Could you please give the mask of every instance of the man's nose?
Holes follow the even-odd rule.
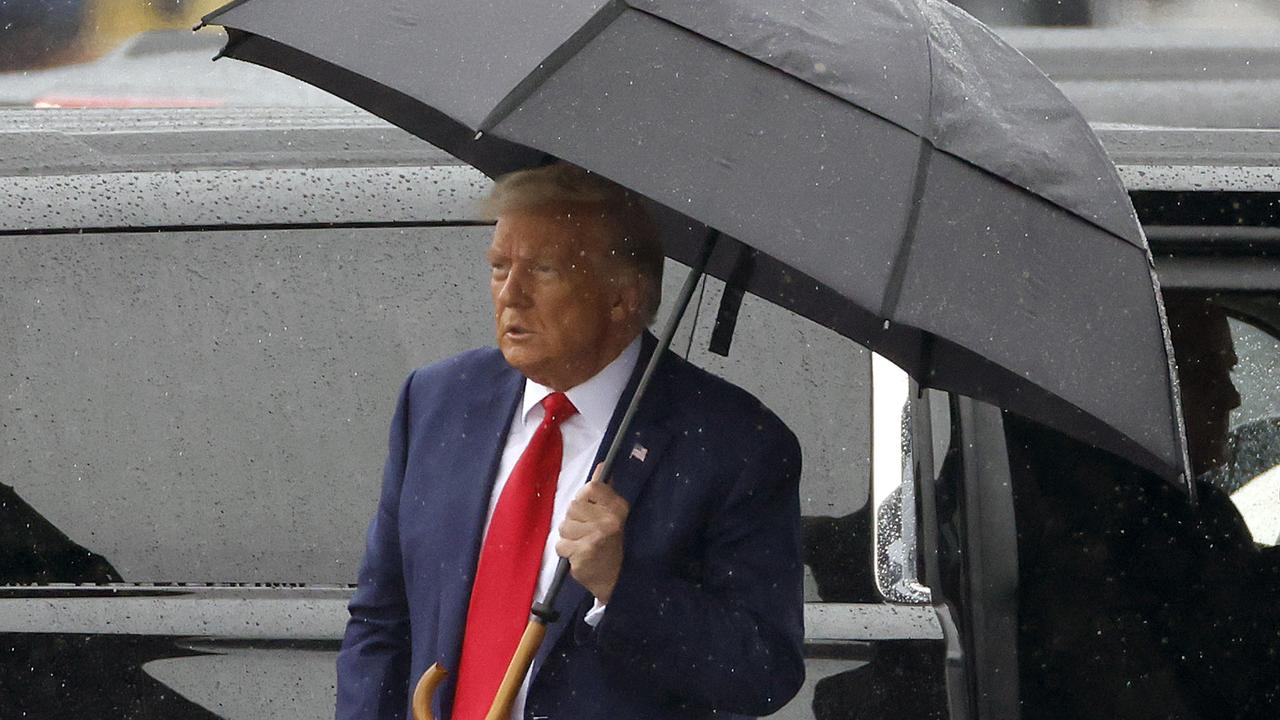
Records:
[[[497,298],[500,303],[507,306],[519,306],[527,304],[529,297],[522,273],[514,268],[507,273],[505,278],[500,284]]]

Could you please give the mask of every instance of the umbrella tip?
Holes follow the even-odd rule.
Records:
[[[473,140],[480,140],[484,133],[483,131],[479,131],[474,135]]]
[[[192,26],[191,31],[194,32],[198,31],[206,27],[206,22],[202,19]]]

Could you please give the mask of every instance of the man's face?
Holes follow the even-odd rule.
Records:
[[[636,299],[631,284],[623,283],[608,257],[599,225],[585,212],[559,206],[503,213],[498,219],[488,256],[497,343],[508,363],[532,380],[563,392],[591,377],[617,356],[639,329],[635,324]]]

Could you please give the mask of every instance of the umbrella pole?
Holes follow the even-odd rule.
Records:
[[[531,617],[487,715],[485,720],[507,720],[516,695],[540,647],[548,625],[559,620],[554,605],[570,570],[569,560],[560,557],[554,576],[543,598],[532,605]],[[669,347],[707,265],[720,233],[713,229],[709,229],[698,257],[692,266],[665,326],[620,423],[598,474],[606,484],[640,402],[664,353]],[[446,672],[434,663],[424,674],[415,688],[412,704],[415,720],[435,720],[430,708],[430,701],[436,686],[443,680]]]

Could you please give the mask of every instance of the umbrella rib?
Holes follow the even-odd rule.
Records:
[[[897,310],[908,265],[910,252],[916,238],[930,166],[935,148],[934,143],[936,132],[933,109],[934,92],[933,51],[931,38],[927,30],[923,34],[927,58],[929,82],[929,93],[926,103],[926,133],[920,136],[920,145],[912,187],[912,195],[902,240],[897,250],[886,287],[880,314],[887,328]],[[913,6],[920,11],[922,26],[927,27],[927,20],[918,6]]]
[[[864,107],[830,88],[812,80],[793,74],[783,66],[752,54],[746,50],[705,34],[699,30],[665,16],[651,9],[628,4],[628,9],[640,13],[679,30],[707,43],[717,46],[745,59],[781,73],[793,80],[821,93],[879,118],[885,122],[913,135],[920,135],[905,123],[886,114]],[[928,40],[926,32],[925,42],[927,48]]]
[[[1102,222],[1100,218],[1078,208],[1068,207],[1050,193],[1011,180],[996,170],[938,145],[939,139],[932,108],[933,104],[935,75],[934,43],[928,31],[924,31],[921,38],[927,58],[929,89],[924,120],[926,127],[919,133],[906,122],[887,113],[866,107],[820,83],[793,73],[782,64],[769,59],[755,56],[742,48],[711,36],[685,22],[679,22],[653,9],[631,5],[630,9],[659,20],[705,41],[726,49],[742,57],[780,72],[793,80],[859,109],[909,133],[927,137],[934,145],[934,149],[962,161],[1027,193],[1039,198],[1132,245],[1137,244]],[[917,3],[924,0],[903,3],[903,8],[914,12],[916,25],[921,28],[929,27],[929,20]],[[1097,149],[1105,155],[1105,151],[1099,143]]]
[[[609,0],[599,10],[542,61],[496,104],[476,129],[481,133],[488,132],[495,127],[540,87],[546,79],[556,72],[590,41],[599,35],[625,11],[625,4],[620,0]]]
[[[912,248],[916,239],[930,165],[934,152],[932,144],[925,138],[921,138],[906,226],[892,265],[879,316],[887,323],[891,321],[899,303]]]

